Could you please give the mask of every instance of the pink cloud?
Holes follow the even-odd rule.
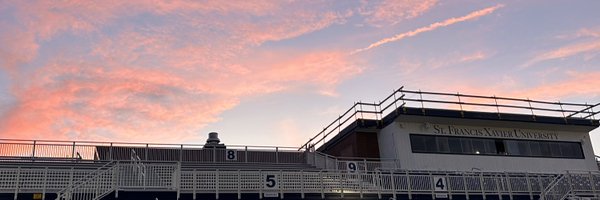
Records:
[[[522,65],[524,67],[528,67],[537,63],[549,60],[560,59],[571,57],[577,55],[589,53],[595,53],[600,52],[600,40],[597,40],[589,42],[589,41],[577,43],[569,45],[556,49],[544,52],[537,55],[532,58]]]
[[[387,43],[398,41],[408,37],[412,37],[422,33],[432,31],[439,28],[448,26],[457,23],[477,19],[480,17],[488,15],[492,13],[505,5],[500,4],[498,5],[472,12],[467,15],[460,17],[447,19],[441,22],[437,22],[424,27],[419,28],[411,31],[398,34],[392,37],[382,39],[376,42],[371,44],[367,47],[358,49],[352,52],[353,54],[369,50]]]
[[[387,26],[391,25],[396,24],[404,20],[413,18],[417,17],[421,15],[435,6],[438,0],[411,1],[409,0],[384,0],[382,1],[362,1],[363,5],[360,10],[360,14],[367,17],[366,20],[369,24],[376,26]]]
[[[5,30],[0,30],[0,44],[2,44],[2,48],[0,48],[0,67],[13,73],[14,73],[15,67],[16,66],[32,61],[37,55],[37,53],[39,46],[35,40],[35,36],[31,33],[26,32],[17,29],[13,29],[13,31]],[[7,27],[9,26],[4,26],[0,25],[0,27]]]
[[[314,87],[319,93],[327,95],[335,94],[335,87],[341,82],[361,72],[361,68],[343,52],[328,51],[307,53],[286,51],[275,54],[271,53],[254,53],[248,56],[249,60],[234,60],[226,61],[221,57],[206,59],[214,54],[232,52],[226,48],[222,49],[208,48],[204,46],[185,46],[181,47],[171,44],[176,38],[159,35],[146,35],[128,31],[115,39],[101,41],[92,53],[101,61],[82,61],[66,59],[58,59],[36,71],[35,75],[27,79],[19,80],[19,84],[13,88],[13,93],[18,103],[1,118],[0,131],[3,137],[9,138],[118,140],[123,141],[152,141],[171,142],[197,140],[205,134],[196,132],[208,124],[219,120],[220,113],[236,106],[241,99],[248,96],[266,94],[283,90],[307,86]]]
[[[471,54],[462,56],[459,60],[462,62],[469,62],[474,61],[481,60],[485,59],[489,57],[485,52],[481,51],[478,51]]]

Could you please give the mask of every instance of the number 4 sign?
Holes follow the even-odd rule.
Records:
[[[433,182],[435,190],[436,191],[445,191],[449,190],[447,188],[446,177],[442,176],[434,176],[433,178]]]

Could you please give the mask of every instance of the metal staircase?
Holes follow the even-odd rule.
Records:
[[[600,196],[600,172],[567,172],[559,176],[546,187],[540,196],[540,200],[553,200],[576,199],[598,199]]]
[[[56,200],[98,200],[111,193],[115,190],[116,186],[116,170],[118,165],[115,165],[114,162],[109,162],[96,170],[88,174],[87,176],[72,184],[57,193],[57,197]]]

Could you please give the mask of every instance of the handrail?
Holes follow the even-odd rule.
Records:
[[[58,195],[56,199],[61,200],[62,198],[71,199],[75,190],[84,186],[86,186],[84,184],[88,183],[93,180],[113,170],[117,165],[111,165],[115,162],[113,161],[112,161],[98,168],[84,177],[74,183],[69,184],[66,188],[57,192]],[[112,191],[115,188],[111,188]]]
[[[422,104],[418,107],[426,108],[425,103],[440,104],[447,108],[453,105],[460,105],[460,111],[482,111],[475,109],[464,109],[463,105],[470,106],[495,108],[497,113],[517,114],[530,113],[533,115],[557,117],[563,117],[566,122],[568,118],[587,119],[595,120],[595,116],[600,115],[600,108],[594,112],[594,108],[600,107],[600,103],[593,105],[579,103],[546,101],[507,97],[475,95],[455,93],[433,92],[429,92],[410,90],[405,90],[403,86],[393,92],[378,103],[368,103],[356,102],[350,108],[301,146],[298,150],[314,148],[327,142],[330,136],[336,129],[340,132],[343,128],[348,126],[350,119],[363,119],[380,120],[392,112],[388,109],[394,105],[396,110],[403,107],[410,107],[406,102],[416,102]],[[423,95],[429,95],[436,96],[457,98],[457,100],[449,100],[442,98],[427,97]],[[414,98],[406,96],[406,94],[418,94],[420,98]],[[501,111],[501,108],[514,109],[510,111]],[[480,101],[485,100],[493,101],[493,103],[485,103]],[[465,101],[465,99],[477,99],[475,100]]]

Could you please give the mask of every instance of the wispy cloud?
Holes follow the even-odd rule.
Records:
[[[362,1],[363,4],[359,11],[360,14],[366,17],[366,22],[371,25],[379,27],[380,26],[387,26],[391,25],[396,24],[404,20],[411,19],[417,17],[421,15],[435,6],[438,0],[423,0],[419,1],[405,0],[384,0],[382,1]]]
[[[401,40],[408,37],[412,37],[417,35],[421,33],[432,31],[438,28],[445,27],[457,23],[465,21],[477,19],[480,17],[491,14],[498,9],[505,5],[500,4],[495,6],[490,7],[470,13],[467,15],[460,17],[447,19],[441,22],[437,22],[424,27],[419,28],[411,31],[395,35],[395,36],[383,39],[371,44],[367,47],[355,50],[351,53],[353,54],[368,50],[380,46],[384,44]]]
[[[0,64],[19,73],[10,76],[12,86],[10,92],[14,101],[0,112],[0,136],[5,138],[76,139],[171,142],[197,140],[205,134],[197,132],[208,124],[218,121],[221,113],[238,105],[242,98],[308,86],[323,95],[336,95],[335,88],[343,81],[360,73],[362,69],[345,52],[334,50],[303,51],[283,50],[267,53],[255,48],[269,41],[278,41],[298,37],[344,21],[349,15],[348,11],[320,5],[304,5],[311,2],[267,1],[255,1],[248,3],[177,1],[173,2],[135,1],[117,1],[98,4],[91,2],[19,2],[0,4],[18,10],[13,19],[24,26],[3,26],[11,29],[0,29],[0,41],[6,48],[0,48]],[[18,66],[35,62],[40,45],[66,34],[77,39],[86,40],[85,47],[71,55],[63,54],[51,54],[37,66],[26,69]],[[125,23],[125,28],[106,32],[105,27],[120,27]],[[143,21],[148,16],[157,19],[150,22]],[[154,23],[150,27],[143,23]]]
[[[556,59],[560,59],[586,53],[596,53],[600,51],[600,40],[590,41],[576,43],[569,45],[556,49],[541,53],[535,56],[531,59],[526,62],[521,66],[528,67],[540,62]]]

